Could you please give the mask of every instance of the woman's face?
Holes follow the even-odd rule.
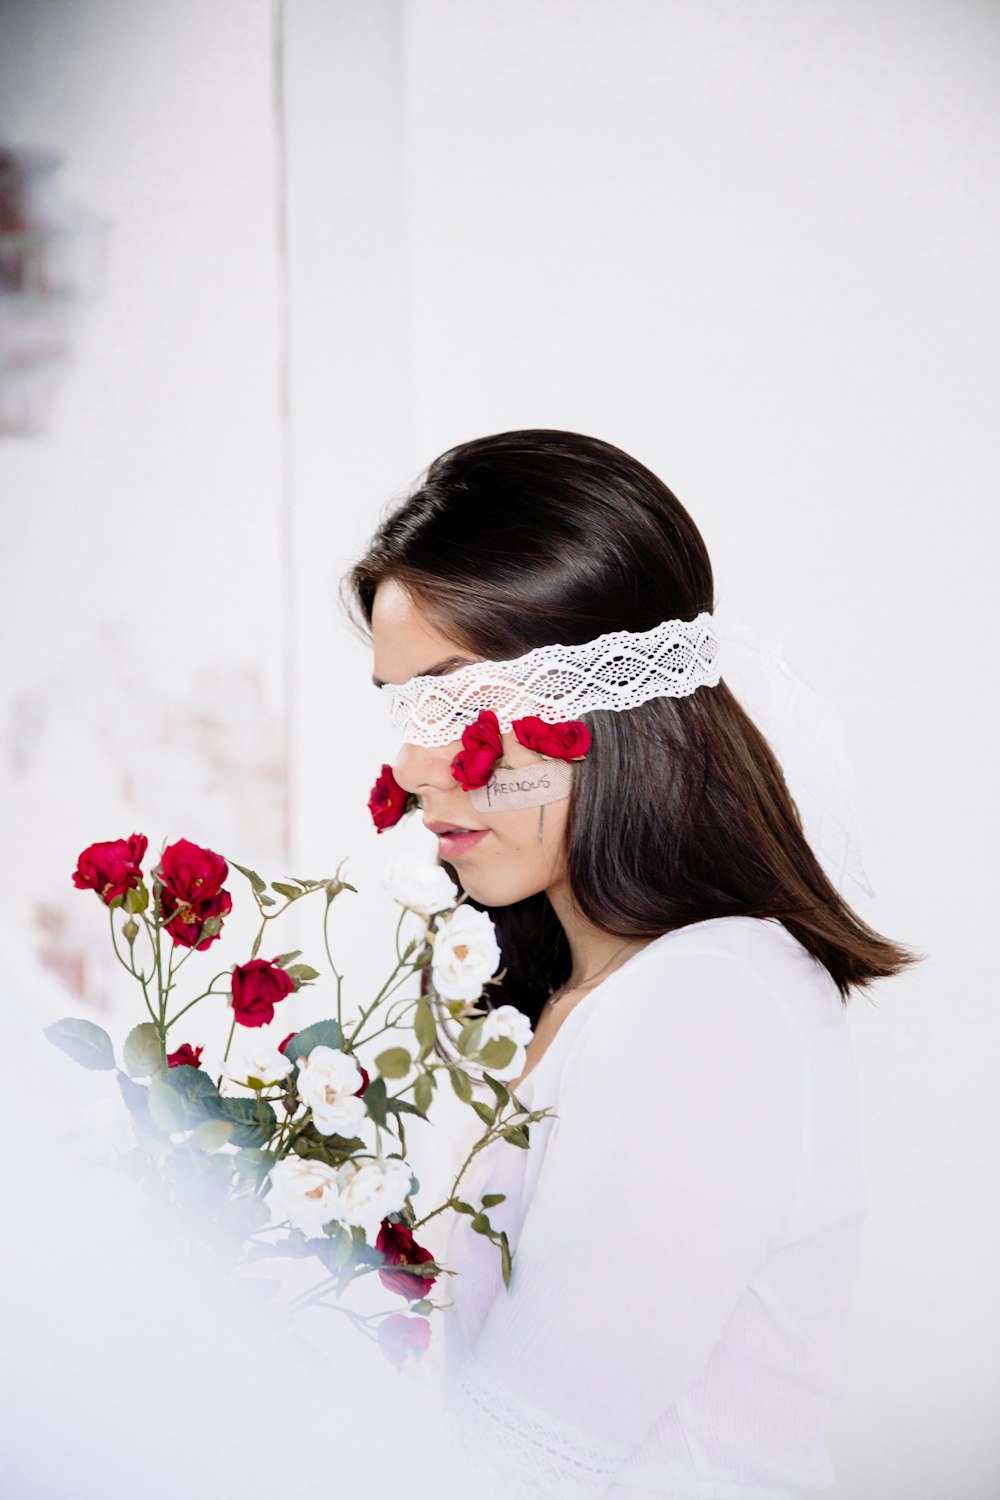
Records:
[[[461,739],[431,749],[404,742],[394,759],[393,773],[401,786],[418,797],[425,825],[438,836],[440,856],[454,867],[465,890],[484,905],[503,906],[544,890],[549,892],[566,881],[564,846],[569,803],[565,800],[545,806],[542,843],[538,842],[539,808],[479,813],[451,773],[450,763],[461,748]],[[379,586],[373,603],[372,622],[375,678],[398,685],[414,676],[443,674],[478,659],[434,624],[401,585],[389,580]],[[503,736],[504,761],[514,767],[537,763],[540,758],[508,733]],[[450,829],[471,833],[471,837],[446,833]]]

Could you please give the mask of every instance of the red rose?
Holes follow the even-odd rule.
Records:
[[[359,1097],[363,1095],[369,1084],[370,1080],[370,1076],[367,1070],[359,1063],[356,1063],[362,1076],[362,1083],[358,1090],[355,1091],[355,1097]]]
[[[133,834],[129,838],[91,844],[79,855],[77,868],[73,874],[74,885],[79,889],[91,889],[97,891],[104,903],[109,906],[116,897],[123,897],[129,889],[137,888],[142,878],[141,863],[149,843],[144,835]]]
[[[177,945],[204,950],[218,937],[222,919],[232,910],[231,895],[221,887],[228,875],[228,865],[224,858],[185,839],[181,839],[164,849],[158,872],[161,883],[160,909],[166,930]],[[203,932],[204,925],[211,918],[216,919],[218,926],[215,931]]]
[[[368,805],[374,825],[379,833],[399,822],[417,800],[399,785],[389,764],[384,763],[369,796]]]
[[[513,732],[520,743],[539,754],[553,758],[568,761],[582,760],[588,752],[591,742],[590,730],[581,721],[566,721],[556,724],[548,724],[533,715],[512,722]]]
[[[392,1314],[379,1323],[377,1337],[381,1351],[389,1361],[401,1369],[409,1355],[418,1356],[429,1347],[431,1334],[430,1324],[426,1318]]]
[[[186,1043],[180,1046],[177,1051],[167,1054],[167,1063],[170,1068],[184,1065],[199,1068],[203,1047],[194,1047]]]
[[[391,1222],[387,1219],[383,1219],[376,1241],[376,1249],[384,1253],[386,1265],[395,1267],[422,1264],[434,1259],[431,1252],[417,1244],[409,1227],[404,1222]],[[390,1270],[380,1269],[378,1273],[381,1280],[388,1290],[396,1292],[411,1301],[419,1300],[429,1293],[437,1278],[433,1276],[423,1276],[402,1270]]]
[[[496,763],[502,756],[504,750],[497,715],[492,710],[481,710],[475,723],[467,727],[461,735],[463,748],[451,761],[451,774],[466,792],[487,785]]]
[[[284,1055],[288,1045],[297,1033],[295,1030],[292,1033],[288,1034],[278,1046],[278,1051]]]
[[[274,1017],[274,1006],[294,990],[294,981],[284,969],[270,961],[258,958],[234,969],[231,980],[232,1002],[236,1020],[243,1026],[256,1028],[269,1023]]]

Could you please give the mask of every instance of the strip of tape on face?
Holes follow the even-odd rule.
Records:
[[[479,812],[518,811],[565,800],[569,797],[572,784],[572,766],[567,761],[545,760],[512,769],[497,767],[485,786],[470,791],[469,796],[473,806]]]

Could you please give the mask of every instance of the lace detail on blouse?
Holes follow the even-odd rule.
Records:
[[[473,1358],[468,1358],[457,1381],[457,1413],[464,1443],[471,1457],[488,1460],[510,1476],[518,1494],[590,1496],[601,1495],[623,1465],[628,1449],[605,1443],[555,1419],[543,1416],[493,1380]],[[524,1487],[529,1484],[536,1488],[531,1493]]]

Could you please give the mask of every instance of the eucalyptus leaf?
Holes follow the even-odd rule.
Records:
[[[483,1081],[487,1084],[494,1094],[501,1106],[504,1107],[509,1103],[510,1095],[506,1087],[498,1080],[494,1078],[488,1073],[484,1072],[483,1077]]]
[[[457,1096],[465,1103],[472,1103],[472,1086],[468,1076],[462,1069],[454,1068],[449,1070],[453,1089]]]
[[[288,966],[286,971],[293,980],[300,984],[312,981],[320,977],[319,971],[307,964],[294,963]]]
[[[414,1031],[417,1041],[424,1052],[428,1052],[434,1047],[436,1039],[436,1025],[433,1013],[429,1004],[425,999],[421,999],[417,1005],[414,1020]]]
[[[298,899],[302,894],[301,889],[293,885],[278,881],[271,881],[271,888],[291,901]]]
[[[481,1048],[478,1053],[479,1059],[484,1068],[500,1068],[505,1067],[512,1061],[517,1049],[517,1045],[511,1037],[498,1037],[489,1039]]]
[[[90,1070],[103,1071],[113,1070],[116,1066],[111,1038],[101,1027],[90,1021],[82,1018],[63,1018],[44,1029],[44,1034],[51,1043],[71,1057],[77,1063]]]
[[[512,1268],[509,1244],[506,1233],[501,1230],[500,1237],[501,1263],[502,1275],[505,1287],[509,1288]]]
[[[457,1049],[463,1056],[467,1056],[476,1051],[480,1044],[484,1022],[480,1019],[469,1023],[463,1027],[457,1040]]]
[[[433,1074],[428,1072],[422,1072],[414,1084],[414,1101],[418,1109],[425,1115],[429,1109],[432,1101],[436,1081]]]
[[[123,1046],[123,1058],[125,1071],[133,1078],[147,1078],[161,1069],[162,1059],[159,1033],[154,1023],[149,1021],[138,1024],[128,1035]]]
[[[266,891],[266,882],[254,870],[246,868],[232,860],[228,862],[248,879],[252,886],[255,892],[259,895]]]
[[[399,1079],[403,1077],[409,1072],[413,1060],[410,1053],[404,1047],[392,1047],[378,1054],[375,1059],[375,1064],[379,1072],[384,1078]]]

